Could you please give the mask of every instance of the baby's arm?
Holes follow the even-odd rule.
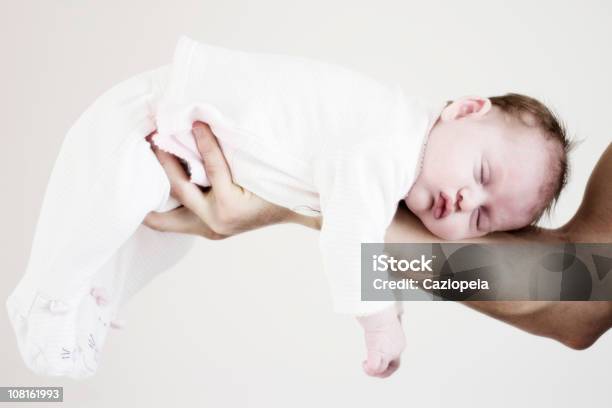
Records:
[[[389,376],[398,368],[400,355],[405,346],[405,339],[401,324],[401,310],[396,302],[384,301],[361,301],[361,243],[383,243],[386,229],[395,213],[398,200],[396,186],[401,183],[401,173],[395,166],[395,160],[380,160],[383,153],[374,146],[353,146],[317,162],[315,182],[317,183],[323,215],[320,243],[324,267],[333,293],[333,305],[336,312],[354,315],[364,330],[368,358],[363,363],[363,370],[369,375],[380,377]]]
[[[321,244],[325,260],[337,255],[352,262],[353,269],[332,260],[332,264],[338,265],[338,269],[330,269],[331,265],[324,260],[332,288],[335,310],[358,316],[357,320],[364,330],[368,358],[362,365],[367,374],[385,377],[393,373],[399,365],[399,355],[404,348],[405,340],[401,326],[399,305],[392,302],[360,302],[360,241],[354,238],[362,235],[354,230],[357,225],[365,226],[374,225],[366,214],[372,213],[359,208],[376,199],[375,191],[369,192],[374,195],[370,201],[355,198],[359,192],[354,192],[351,197],[348,191],[334,190],[331,182],[336,181],[348,187],[343,181],[350,175],[356,180],[360,171],[350,172],[351,165],[364,168],[359,162],[348,160],[336,174],[340,177],[325,178],[326,183],[321,190],[322,200],[326,209],[325,226]],[[190,182],[184,174],[178,175],[182,170],[176,160],[170,155],[160,156],[160,152],[156,152],[160,161],[173,164],[164,166],[179,201],[186,206],[181,212],[167,213],[151,213],[145,221],[150,227],[158,230],[185,233],[193,233],[194,218],[202,218],[207,227],[194,232],[214,240],[221,236],[229,236],[264,225],[280,222],[293,222],[316,229],[322,229],[322,218],[303,217],[267,202],[231,182],[231,174],[216,139],[207,125],[197,124],[203,132],[194,132],[215,194],[187,194]],[[349,202],[354,199],[356,203],[345,208],[363,216],[356,223],[340,226],[348,219],[342,216],[342,208],[329,203],[341,204],[342,196]],[[348,252],[340,251],[335,254],[333,242],[337,239],[348,245]],[[378,228],[378,235],[370,239],[381,243],[385,228]],[[390,215],[376,211],[372,212],[383,218],[392,217],[395,209],[391,208]],[[369,308],[363,307],[354,314],[354,306],[370,304]],[[335,221],[335,209],[339,209],[339,219]],[[333,161],[326,161],[329,167]]]

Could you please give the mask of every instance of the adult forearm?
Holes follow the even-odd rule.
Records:
[[[559,341],[569,347],[576,349],[583,349],[589,347],[604,333],[612,326],[612,302],[601,301],[591,302],[552,302],[530,301],[505,301],[491,302],[469,301],[462,303],[478,311],[505,322],[532,334],[552,338]]]
[[[463,303],[472,308],[489,316],[536,335],[552,338],[574,349],[582,349],[591,345],[606,331],[612,326],[612,302],[552,302],[530,301],[486,301],[468,302]],[[401,208],[387,232],[386,242],[440,242],[439,238],[430,233],[411,213]],[[481,238],[459,241],[455,242],[500,243],[544,242],[552,243],[572,240],[564,229],[553,230],[538,228],[529,228],[519,233],[515,232],[511,233],[498,232]]]
[[[462,303],[473,309],[532,334],[554,339],[573,349],[583,349],[590,346],[612,326],[612,302],[554,302],[532,301],[466,301]],[[564,229],[529,228],[520,232],[497,232],[480,238],[465,240],[456,242],[503,243],[538,242],[565,242],[572,239]],[[404,208],[400,208],[392,224],[387,231],[386,242],[440,242],[440,239],[428,231],[417,218]],[[320,229],[322,219],[302,216],[295,214],[290,221],[316,229]]]

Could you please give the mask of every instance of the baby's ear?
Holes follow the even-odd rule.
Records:
[[[450,121],[470,116],[475,117],[479,117],[483,116],[490,111],[492,105],[490,99],[477,96],[464,96],[450,103],[443,111],[440,118],[444,121]]]

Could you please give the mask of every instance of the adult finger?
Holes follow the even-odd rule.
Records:
[[[167,212],[157,212],[153,211],[147,214],[143,222],[147,227],[163,232],[177,232],[192,233],[193,223],[199,218],[185,207],[180,207]]]
[[[206,212],[209,206],[205,196],[195,184],[190,181],[179,161],[175,156],[160,149],[154,147],[154,151],[168,178],[171,188],[171,195],[176,198],[179,202],[199,216],[203,216]]]
[[[163,232],[170,232],[201,235],[206,238],[216,240],[226,238],[226,236],[216,233],[210,228],[195,214],[186,207],[180,207],[164,213],[156,212],[150,212],[144,219],[143,224],[152,229]]]
[[[171,183],[178,183],[189,182],[189,179],[187,175],[180,164],[179,160],[173,155],[165,151],[160,149],[152,143],[151,144],[152,149],[158,160],[162,166],[168,177]]]
[[[222,197],[227,196],[237,191],[238,187],[233,183],[232,179],[231,172],[216,138],[206,123],[200,122],[195,122],[193,126],[193,132],[196,143],[201,156],[202,156],[207,176],[216,194]]]

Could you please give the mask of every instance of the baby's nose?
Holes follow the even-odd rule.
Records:
[[[455,202],[455,211],[461,211],[463,206],[466,204],[463,201],[463,196],[460,190],[459,192],[458,190],[457,195]]]
[[[456,206],[455,207],[455,211],[471,211],[477,204],[474,194],[469,190],[464,188],[458,191],[455,202]]]

